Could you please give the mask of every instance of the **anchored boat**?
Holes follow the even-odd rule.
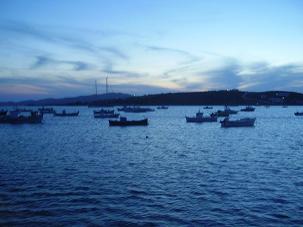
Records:
[[[102,109],[98,110],[94,110],[94,114],[114,114],[114,110]]]
[[[120,114],[118,113],[94,113],[94,118],[118,118]]]
[[[63,109],[62,113],[57,113],[55,110],[53,113],[54,116],[63,117],[69,117],[78,116],[79,115],[79,111],[75,112],[68,113],[64,110]]]
[[[16,111],[16,110],[14,111],[9,111],[8,114],[0,116],[0,123],[5,124],[5,123],[12,124],[35,124],[42,123],[43,118],[43,114],[36,111],[32,111],[29,116],[25,115],[22,115],[20,111]]]
[[[148,124],[148,120],[147,118],[142,120],[130,120],[130,121],[125,117],[120,117],[120,119],[118,120],[109,120],[109,126],[147,126]]]
[[[196,113],[196,116],[192,117],[187,117],[186,115],[186,122],[189,123],[195,123],[212,122],[217,122],[217,116],[213,114],[212,114],[209,116],[203,116],[203,112],[200,112],[200,111]]]
[[[247,106],[244,108],[240,110],[243,112],[251,112],[255,111],[255,108],[251,106]]]
[[[6,115],[8,111],[6,110],[0,110],[0,116],[5,116]]]
[[[226,127],[224,128],[231,127],[253,127],[255,122],[256,118],[244,118],[237,120],[230,120],[227,116],[224,120],[220,121],[221,125],[221,127]]]
[[[154,109],[146,107],[129,107],[125,106],[121,108],[118,108],[118,111],[133,113],[140,113],[147,112],[151,112],[155,111]]]
[[[303,116],[303,112],[295,112],[294,115],[297,116]]]
[[[49,108],[41,107],[43,108],[38,108],[39,111],[44,114],[51,114],[55,111],[54,110],[53,108]]]
[[[157,109],[168,109],[168,106],[158,106]]]
[[[206,106],[202,109],[212,109],[214,108],[210,106]]]
[[[239,112],[235,110],[231,110],[229,107],[225,106],[225,109],[223,111],[221,110],[216,111],[218,112],[212,113],[218,117],[227,117],[232,114],[236,114]]]

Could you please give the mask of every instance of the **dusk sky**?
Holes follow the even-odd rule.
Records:
[[[207,0],[186,0],[182,1],[172,0],[114,0],[110,1],[92,0],[0,0],[0,101],[63,97],[94,94],[94,80],[98,81],[100,93],[105,92],[104,85],[105,77],[108,76],[112,91],[141,95],[153,93],[176,91],[200,91],[226,89],[237,89],[249,91],[286,90],[303,92],[303,1],[299,0]]]

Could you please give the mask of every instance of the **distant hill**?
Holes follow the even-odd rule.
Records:
[[[303,94],[295,92],[276,91],[258,92],[248,92],[236,90],[224,90],[220,91],[195,92],[177,93],[171,93],[150,95],[140,96],[136,97],[134,96],[124,99],[102,100],[95,101],[95,104],[102,105],[303,105]]]
[[[195,92],[170,93],[138,96],[132,96],[127,94],[117,93],[112,93],[96,95],[74,97],[72,98],[51,99],[31,100],[19,102],[10,102],[0,103],[0,105],[17,105],[40,106],[63,105],[82,105],[95,106],[128,105],[303,105],[303,94],[295,92],[279,91],[253,92],[248,92],[236,90],[223,90],[219,91]]]
[[[120,93],[109,93],[105,94],[93,95],[86,96],[82,96],[66,98],[59,98],[55,99],[53,98],[37,100],[28,100],[17,102],[1,102],[0,105],[4,106],[5,105],[14,105],[35,106],[44,106],[65,105],[86,105],[91,104],[95,102],[101,102],[103,101],[116,99],[123,100],[123,99],[131,97],[131,95]]]

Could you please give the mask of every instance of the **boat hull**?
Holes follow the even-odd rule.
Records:
[[[143,119],[145,120],[140,120],[134,121],[136,120],[130,121],[117,121],[109,120],[109,126],[119,126],[123,127],[128,126],[147,126],[148,124],[148,119]]]
[[[6,116],[0,117],[0,124],[38,124],[42,123],[43,117],[42,113],[41,115],[33,117],[31,116],[27,117],[21,116],[16,118],[12,118],[8,116]]]
[[[79,111],[75,113],[58,113],[54,112],[53,115],[59,117],[71,117],[78,116],[79,115]]]
[[[103,118],[101,119],[108,118],[118,118],[120,114],[116,113],[118,114],[94,114],[94,118]]]
[[[186,122],[189,123],[196,123],[211,122],[217,122],[217,117],[204,117],[200,118],[192,117],[186,117]]]
[[[222,111],[218,111],[215,113],[213,114],[216,115],[218,117],[228,117],[229,115],[229,113],[227,112]]]
[[[241,109],[241,112],[254,112],[256,110],[254,109]]]
[[[99,110],[94,110],[94,114],[114,114],[114,110],[108,110],[100,109],[102,110],[97,111]]]
[[[230,121],[228,120],[229,121],[224,120],[219,123],[221,123],[221,127],[225,128],[234,127],[254,127],[255,121],[257,119],[247,119],[243,120],[243,119],[241,120]]]
[[[136,108],[130,107],[124,107],[122,108],[118,108],[118,111],[129,113],[141,113],[150,112],[154,112],[155,110],[151,108],[147,108],[135,107]]]
[[[303,112],[297,112],[293,114],[296,116],[303,116]]]

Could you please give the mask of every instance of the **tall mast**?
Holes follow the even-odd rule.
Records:
[[[106,77],[106,95],[108,92],[108,77]]]
[[[95,93],[97,97],[97,80],[95,80]]]

